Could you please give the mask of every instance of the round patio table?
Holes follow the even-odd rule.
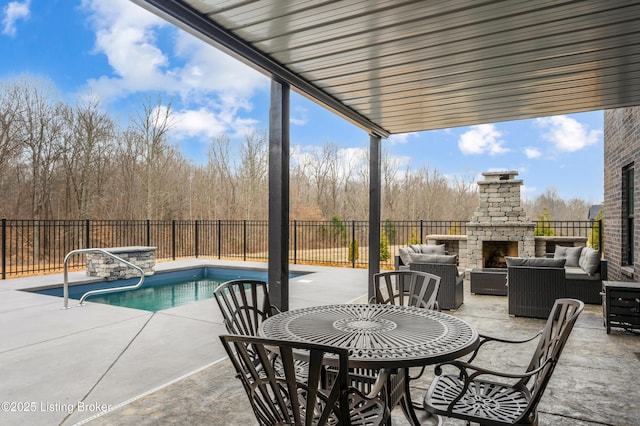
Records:
[[[453,360],[474,350],[479,344],[478,332],[466,322],[449,314],[417,307],[380,304],[342,304],[336,305],[317,306],[282,312],[267,319],[260,326],[259,333],[265,337],[331,345],[349,349],[349,368],[383,369],[397,370],[396,379],[400,381],[401,395],[393,403],[400,402],[407,419],[413,424],[419,424],[412,405],[408,380],[408,368],[433,364]]]
[[[349,366],[356,368],[398,368],[428,365],[455,359],[474,350],[478,343],[478,332],[463,320],[441,312],[408,306],[380,304],[341,304],[335,305],[317,306],[282,312],[265,320],[260,326],[260,334],[266,337],[315,343],[343,347],[349,349]]]

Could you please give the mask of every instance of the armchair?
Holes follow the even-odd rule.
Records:
[[[484,344],[493,341],[508,344],[522,343],[533,339],[515,341],[481,336],[481,343],[468,362],[456,361],[437,365],[435,369],[436,376],[424,398],[425,409],[432,413],[487,425],[538,425],[537,407],[556,366],[561,353],[576,321],[584,306],[584,302],[573,299],[560,299],[555,301],[543,330],[539,334],[539,342],[530,362],[524,373],[516,374],[490,370],[470,364]],[[443,368],[451,368],[455,371],[451,374],[443,374]],[[496,377],[502,378],[504,381],[494,381]]]

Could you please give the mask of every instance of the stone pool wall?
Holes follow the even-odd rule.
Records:
[[[87,275],[104,278],[109,281],[137,277],[139,276],[139,272],[123,263],[116,260],[100,252],[91,252],[86,254]],[[157,247],[136,246],[128,247],[106,248],[102,249],[131,263],[141,268],[145,275],[153,275],[155,271],[155,259]]]

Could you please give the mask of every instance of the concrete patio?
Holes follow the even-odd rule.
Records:
[[[215,302],[210,299],[155,313],[92,303],[85,307],[62,311],[62,299],[17,290],[61,282],[61,275],[6,280],[0,283],[0,369],[3,406],[0,416],[1,425],[72,425],[76,424],[109,425],[148,424],[250,425],[256,423],[243,391],[223,353],[217,336],[225,331]],[[602,320],[602,308],[588,304],[578,321],[539,408],[541,425],[636,425],[640,419],[639,394],[640,336],[616,328],[607,336]],[[291,308],[333,303],[361,302],[365,300],[367,270],[294,265],[290,269],[311,273],[291,280]],[[544,325],[544,320],[509,317],[506,312],[506,297],[471,295],[466,282],[465,304],[452,314],[466,320],[481,332],[510,337],[521,337],[533,334]],[[514,350],[493,346],[477,362],[516,372],[526,366],[536,342]],[[158,264],[157,271],[203,265],[211,265],[266,268],[262,263],[193,260]],[[433,376],[429,370],[413,388],[414,399],[421,398]],[[393,413],[394,424],[407,424],[402,414],[397,408]],[[70,274],[73,282],[87,280],[83,272]],[[456,421],[445,420],[445,424],[463,424]]]

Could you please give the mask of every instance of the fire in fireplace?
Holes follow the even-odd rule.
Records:
[[[505,256],[514,257],[518,256],[518,242],[514,241],[483,241],[482,249],[483,257],[483,268],[506,268],[506,263]]]

